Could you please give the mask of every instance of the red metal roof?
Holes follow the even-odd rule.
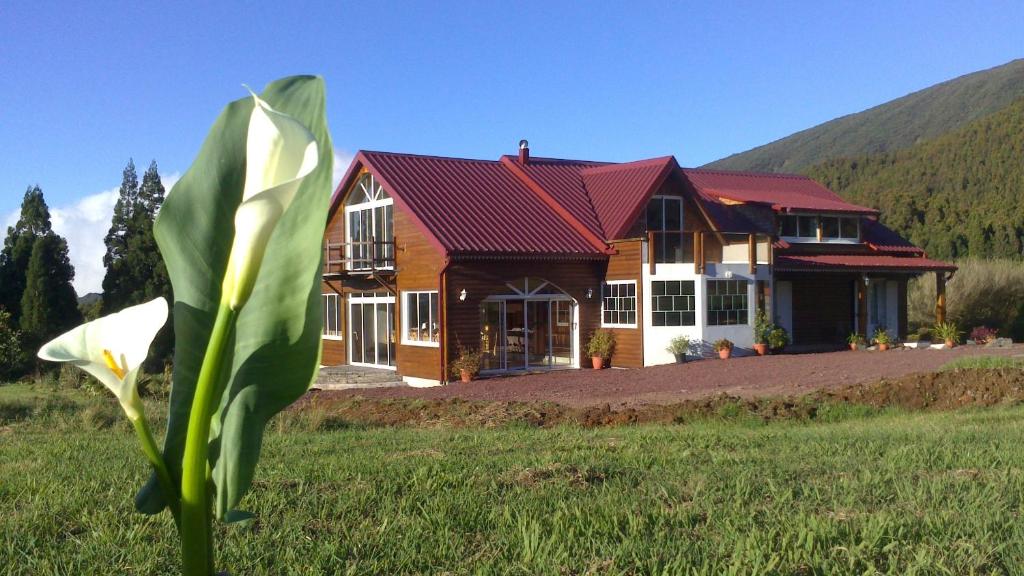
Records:
[[[593,205],[594,210],[604,230],[606,239],[619,239],[626,233],[646,204],[647,199],[664,180],[672,169],[678,167],[672,156],[621,164],[612,164],[596,167],[588,167],[580,171],[578,176],[582,181]]]
[[[832,254],[798,255],[776,255],[774,266],[775,271],[906,271],[915,272],[938,271],[954,271],[958,268],[954,265],[939,261],[921,257],[903,257],[891,255],[842,255]]]
[[[607,237],[580,173],[586,169],[605,165],[604,163],[557,159],[531,157],[526,164],[520,163],[515,157],[505,156],[502,161],[513,163],[563,207],[588,230],[602,239]]]
[[[404,204],[412,215],[419,220],[424,231],[435,239],[447,254],[470,253],[505,253],[547,255],[588,255],[599,256],[603,253],[559,216],[499,162],[379,152],[360,152],[355,161],[363,163],[381,182],[399,205]]]
[[[845,201],[836,194],[808,177],[799,175],[723,171],[700,169],[683,169],[684,173],[697,190],[709,196],[741,202],[749,202],[769,204],[777,210],[803,210],[819,212],[839,212],[855,214],[878,214],[877,210],[852,204]]]

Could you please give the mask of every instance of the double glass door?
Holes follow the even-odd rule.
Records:
[[[574,365],[575,317],[575,305],[571,300],[559,298],[539,299],[508,299],[485,301],[481,306],[481,350],[483,358],[482,369],[488,371],[508,371],[568,367]]]
[[[349,350],[350,364],[386,368],[395,368],[395,304],[393,296],[371,295],[351,296],[349,306]]]

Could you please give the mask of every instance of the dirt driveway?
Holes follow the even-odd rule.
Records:
[[[818,389],[833,389],[921,372],[932,372],[953,359],[973,355],[1024,356],[1024,344],[1007,349],[992,349],[964,346],[949,350],[930,350],[897,349],[884,352],[865,351],[736,358],[725,361],[713,359],[639,369],[575,370],[477,380],[468,384],[456,383],[434,388],[392,388],[322,392],[327,397],[410,398],[513,402],[553,402],[574,407],[601,406],[607,404],[614,408],[647,404],[670,404],[724,393],[745,398],[764,396],[795,396]]]

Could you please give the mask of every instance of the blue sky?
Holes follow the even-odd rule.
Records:
[[[1020,36],[1024,18],[1024,3],[947,4],[931,2],[650,3],[642,2],[514,2],[361,2],[236,4],[183,2],[158,8],[141,3],[14,2],[0,9],[0,219],[9,220],[28,184],[40,184],[70,241],[82,291],[98,288],[96,253],[109,220],[108,210],[124,164],[133,156],[141,171],[155,158],[169,182],[186,169],[222,105],[245,94],[242,82],[257,88],[278,77],[298,73],[322,74],[328,86],[328,118],[340,159],[361,148],[489,158],[513,152],[520,137],[530,139],[532,154],[620,161],[673,153],[683,165],[699,165],[957,76],[1024,56]]]

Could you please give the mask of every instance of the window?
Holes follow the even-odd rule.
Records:
[[[438,346],[439,334],[438,291],[425,291],[423,292],[404,292],[403,309],[402,313],[403,321],[403,344],[430,346]]]
[[[655,262],[660,263],[679,263],[684,262],[685,246],[686,241],[685,236],[682,232],[683,226],[683,206],[681,197],[668,197],[654,196],[648,204],[646,215],[646,226],[648,232],[655,232]]]
[[[602,288],[602,326],[614,326],[636,328],[636,281],[612,281],[604,284]]]
[[[350,269],[359,270],[378,268],[388,268],[394,265],[393,228],[393,201],[371,174],[366,174],[357,182],[349,196],[348,203],[345,209],[347,217],[346,231],[348,244],[347,257],[350,263]]]
[[[850,239],[855,240],[859,239],[858,226],[858,218],[854,217],[842,217],[840,220],[840,237],[844,239]]]
[[[828,216],[820,216],[821,230],[821,235],[823,239],[838,239],[840,236],[840,226],[838,217]]]
[[[791,215],[784,215],[779,217],[780,224],[779,229],[779,235],[785,237],[797,237],[798,233],[798,217]]]
[[[735,325],[748,323],[748,282],[744,280],[708,280],[707,285],[708,311],[708,325]]]
[[[342,333],[340,318],[340,300],[339,295],[335,293],[329,294],[322,294],[322,312],[323,316],[322,323],[322,336],[327,339],[341,339]]]
[[[805,238],[817,238],[817,217],[813,216],[798,216],[798,237]]]
[[[653,326],[695,326],[695,281],[653,281],[651,285],[652,321]]]

